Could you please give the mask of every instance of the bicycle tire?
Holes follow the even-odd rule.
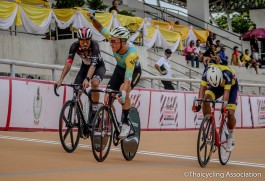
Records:
[[[198,135],[197,144],[197,155],[198,161],[201,167],[205,167],[209,161],[211,157],[215,139],[215,130],[212,123],[213,120],[210,115],[206,115],[203,119],[201,123]],[[210,149],[208,151],[209,153],[207,154],[207,145],[211,146],[210,147]],[[203,157],[200,155],[202,149],[203,151]],[[201,142],[202,140],[202,144],[200,144]]]
[[[75,110],[75,102],[71,100],[68,100],[64,105],[62,108],[59,119],[59,135],[61,143],[63,147],[66,152],[71,153],[77,148],[79,141],[80,137],[80,133],[79,124],[80,126],[79,118],[77,114],[73,114]]]
[[[228,131],[226,123],[226,120],[222,126],[222,128],[219,128],[222,130],[220,134],[220,140],[221,144],[219,148],[218,147],[218,152],[219,160],[222,165],[226,165],[226,164],[229,160],[231,153],[232,152],[227,152],[226,150],[228,135]]]
[[[130,161],[134,158],[137,152],[140,141],[140,139],[141,127],[139,114],[136,108],[135,107],[131,107],[129,113],[129,117],[131,121],[131,123],[133,124],[129,125],[134,127],[135,131],[134,135],[128,137],[121,141],[121,148],[123,156],[126,159],[124,160]],[[131,129],[132,131],[132,128]]]
[[[108,113],[108,107],[106,106],[101,106],[97,111],[94,118],[91,133],[91,137],[92,151],[95,158],[98,162],[103,162],[107,157],[110,150],[112,139],[113,134],[113,130],[112,121],[110,116]]]

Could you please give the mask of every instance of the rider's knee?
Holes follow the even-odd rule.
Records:
[[[96,88],[99,87],[100,83],[101,82],[97,79],[93,78],[91,81],[91,84],[92,88]]]

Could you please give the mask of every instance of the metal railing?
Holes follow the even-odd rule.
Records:
[[[62,71],[64,66],[60,65],[52,65],[35,63],[19,61],[15,60],[4,59],[0,59],[0,63],[2,64],[6,64],[10,65],[10,73],[11,77],[15,77],[16,71],[15,67],[18,66],[20,66],[34,68],[48,69],[51,70],[52,74],[52,80],[55,81],[55,71],[58,70]],[[198,83],[202,80],[196,79],[176,78],[167,78],[158,76],[146,75],[142,75],[141,78],[141,80],[150,80],[151,82],[151,88],[154,88],[154,81],[157,80],[163,80],[177,82],[178,85],[181,82]],[[265,88],[265,84],[255,84],[243,83],[239,83],[239,86],[241,86],[242,94],[244,89],[243,87],[257,87],[259,90],[259,94],[261,94],[261,89],[264,88]],[[109,78],[112,74],[112,72],[107,71],[105,75],[105,77]],[[73,71],[77,71],[81,68],[77,67],[72,67],[71,70]]]

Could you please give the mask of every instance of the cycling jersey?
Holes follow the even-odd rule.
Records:
[[[122,68],[126,69],[125,74],[125,78],[130,78],[128,79],[132,80],[133,73],[135,68],[140,68],[139,56],[136,49],[134,45],[131,45],[126,53],[122,54],[121,54],[114,52],[113,53],[114,56],[117,62],[117,66],[119,66]],[[103,28],[101,32],[102,35],[107,39],[109,39],[111,35],[110,36],[110,31],[109,31],[105,28]]]
[[[86,50],[82,49],[80,46],[80,45],[79,41],[74,42],[71,46],[69,51],[69,55],[67,61],[68,63],[72,63],[74,59],[76,53],[79,55],[82,60],[82,61],[85,65],[89,65],[100,66],[103,64],[103,59],[100,54],[100,51],[98,43],[90,39],[91,43],[88,49]]]
[[[207,90],[206,90],[205,94],[210,94],[213,100],[217,99],[222,96],[223,96],[224,90],[230,90],[229,98],[227,106],[228,110],[229,108],[235,110],[236,110],[237,101],[238,87],[238,82],[236,77],[235,72],[231,67],[225,65],[215,64],[210,64],[204,71],[204,73],[202,77],[201,85],[203,86],[207,86]],[[223,73],[223,81],[220,86],[216,87],[210,86],[207,84],[207,72],[208,68],[213,67],[213,66],[217,67],[221,69]]]

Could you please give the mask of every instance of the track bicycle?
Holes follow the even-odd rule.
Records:
[[[81,84],[60,84],[63,86],[73,87],[73,96],[71,100],[66,101],[61,110],[59,118],[59,135],[61,143],[63,147],[66,152],[71,153],[77,148],[79,141],[80,138],[86,139],[89,138],[91,131],[91,125],[89,128],[89,120],[93,120],[92,113],[92,105],[91,90],[87,92],[81,88],[83,88],[83,85]],[[89,102],[88,109],[88,116],[86,116],[84,112],[81,104],[78,98],[78,94],[81,90],[87,97],[88,95]],[[55,95],[60,96],[57,92],[57,86],[55,83],[54,87],[54,91]],[[99,106],[103,104],[99,103]]]
[[[222,106],[221,110],[223,109],[224,101],[205,99],[196,99],[195,97],[193,104],[192,110],[194,111],[196,110],[196,106],[195,105],[196,101],[209,102],[211,103],[211,114],[209,114],[205,115],[201,123],[199,130],[197,142],[197,153],[198,161],[201,167],[205,167],[209,161],[211,157],[212,153],[214,153],[217,149],[218,147],[218,154],[219,160],[222,165],[225,165],[229,160],[231,153],[231,152],[226,151],[228,136],[227,121],[227,117],[226,112],[221,112],[221,119],[219,129],[217,128],[215,120],[215,112],[216,108],[215,107],[216,103],[218,103],[222,104]]]
[[[124,158],[128,161],[132,160],[135,156],[137,152],[140,140],[140,119],[138,111],[135,107],[131,107],[129,111],[129,122],[130,130],[129,134],[125,139],[121,140],[118,137],[121,131],[122,122],[118,121],[117,119],[115,111],[113,107],[113,103],[119,93],[119,91],[112,90],[108,89],[104,90],[99,90],[101,89],[95,90],[95,89],[91,92],[95,91],[104,93],[109,94],[108,104],[100,107],[97,111],[94,118],[91,133],[92,150],[95,158],[98,162],[103,162],[107,157],[111,147],[111,143],[113,142],[114,146],[118,146],[121,142],[121,147],[122,153]]]

